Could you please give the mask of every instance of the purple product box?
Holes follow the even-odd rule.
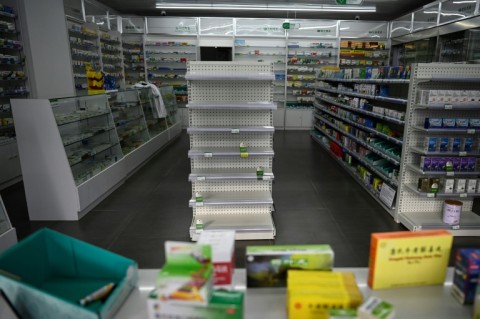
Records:
[[[455,157],[453,158],[451,158],[453,165],[453,171],[461,171],[461,158]]]
[[[431,159],[433,158],[427,157],[422,157],[422,162],[423,166],[420,168],[424,171],[431,171]]]
[[[479,274],[480,276],[480,249],[469,248],[467,249],[458,249],[455,258],[455,268],[452,289],[453,296],[462,304],[472,304],[474,300]]]
[[[477,158],[473,157],[469,157],[468,160],[467,170],[470,171],[475,171],[477,160]]]
[[[463,157],[461,158],[460,171],[464,172],[468,171],[469,158],[465,157]]]
[[[446,171],[446,165],[448,159],[449,161],[449,159],[445,157],[441,157],[439,158],[438,159],[438,171]]]
[[[439,165],[440,163],[440,158],[438,157],[432,157],[431,160],[431,166],[430,171],[439,171],[440,169]]]

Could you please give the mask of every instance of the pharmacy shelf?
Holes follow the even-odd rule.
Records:
[[[342,117],[336,113],[329,110],[323,107],[319,107],[317,106],[316,108],[340,120],[351,124],[361,129],[374,134],[398,145],[402,145],[403,141],[392,137],[384,133],[378,131],[372,128],[367,127],[363,125],[348,119]]]
[[[416,104],[414,105],[414,109],[423,110],[480,110],[480,104],[478,103],[445,103],[441,104]]]
[[[432,77],[428,76],[424,76],[422,77],[417,77],[416,80],[420,82],[444,82],[453,83],[480,83],[480,78],[474,77],[436,77],[432,76]]]
[[[200,234],[196,232],[196,226],[197,220],[201,220],[204,230],[235,230],[235,240],[244,240],[248,239],[252,240],[257,239],[274,239],[275,233],[275,229],[271,214],[258,213],[240,214],[228,214],[224,215],[216,214],[208,214],[202,213],[193,217],[190,229],[190,235],[193,241],[197,241]]]
[[[270,191],[239,191],[235,192],[205,192],[201,193],[203,198],[203,202],[197,202],[195,198],[190,199],[189,203],[189,207],[217,206],[220,205],[273,205],[273,199]]]
[[[221,75],[217,74],[204,74],[188,73],[185,75],[185,79],[190,80],[203,80],[208,81],[212,80],[225,81],[235,80],[242,81],[270,81],[275,80],[275,74],[264,74],[260,73],[256,74],[240,74],[242,73],[234,74],[225,74]]]
[[[191,102],[187,104],[187,108],[192,109],[216,109],[227,110],[232,109],[245,110],[243,109],[252,110],[273,110],[277,109],[276,103],[268,102],[251,102],[243,103],[219,102],[213,101],[215,102]]]
[[[392,103],[401,105],[405,105],[407,104],[407,100],[406,99],[391,97],[387,97],[374,95],[364,94],[348,91],[343,91],[335,89],[331,89],[317,86],[315,88],[320,91],[331,93],[346,95],[362,98]]]
[[[268,168],[264,168],[262,177],[257,175],[256,169],[248,168],[228,168],[202,169],[196,168],[198,169],[192,169],[189,177],[189,181],[194,182],[194,181],[225,180],[273,180],[274,176],[272,170]]]
[[[328,138],[335,143],[340,146],[361,163],[373,172],[380,177],[386,182],[396,187],[398,185],[397,181],[389,177],[383,172],[379,170],[379,169],[369,162],[365,160],[363,156],[352,151],[352,150],[348,149],[346,145],[332,137],[320,127],[316,125],[315,124],[315,128],[316,128],[324,135]]]
[[[369,185],[365,184],[363,180],[356,174],[354,169],[348,165],[342,160],[335,156],[323,142],[318,137],[311,133],[313,140],[320,144],[323,149],[340,165],[346,170],[348,174],[352,176],[360,185],[364,190],[372,196],[379,205],[391,215],[393,216],[395,209],[387,206],[381,201],[379,197]]]
[[[443,171],[424,171],[420,169],[417,165],[411,164],[407,164],[406,166],[409,170],[422,175],[443,176],[447,176],[451,177],[456,176],[469,176],[480,175],[480,171],[453,171],[449,172]]]
[[[327,98],[316,95],[316,98],[325,102],[328,103],[338,106],[342,108],[354,111],[354,112],[363,114],[380,119],[395,124],[404,125],[406,121],[386,116],[373,112],[350,106],[336,101],[332,99],[327,99]]]
[[[461,157],[468,156],[480,156],[480,152],[467,152],[463,151],[455,152],[450,151],[446,152],[430,152],[425,150],[425,149],[418,147],[409,147],[410,151],[417,154],[427,155],[436,156],[457,156]]]
[[[323,81],[337,82],[346,83],[357,83],[376,84],[408,84],[410,80],[408,79],[351,79],[329,78],[318,78],[318,80]]]
[[[423,192],[419,191],[416,185],[412,184],[405,184],[405,187],[410,191],[420,196],[427,198],[445,197],[448,198],[463,198],[476,197],[480,197],[480,193],[449,193],[439,192],[435,193],[429,192]]]
[[[412,129],[423,132],[432,133],[441,133],[445,134],[452,133],[473,134],[477,134],[480,133],[480,129],[476,128],[447,128],[449,129],[443,128],[427,128],[429,129],[419,126],[412,126]]]
[[[480,216],[470,211],[462,211],[459,225],[448,225],[442,222],[441,212],[406,212],[398,214],[398,218],[401,223],[410,230],[414,231],[443,229],[448,230],[455,236],[478,236],[480,229]]]
[[[385,159],[396,165],[400,165],[399,158],[385,153],[369,144],[366,142],[351,134],[344,131],[339,127],[334,124],[327,121],[322,117],[315,114],[314,113],[314,117],[344,135],[352,139],[358,143],[359,144]],[[318,129],[318,126],[314,126],[317,127]]]
[[[266,156],[273,157],[274,153],[273,149],[268,147],[248,147],[247,152],[243,153],[240,152],[239,147],[204,147],[200,148],[193,148],[189,150],[188,154],[189,158],[198,157],[204,157],[227,156],[247,157],[252,156]]]
[[[236,134],[243,133],[274,133],[274,126],[246,127],[241,127],[235,128],[231,127],[207,126],[203,127],[188,127],[186,132],[190,134],[195,133],[219,133],[219,132]]]

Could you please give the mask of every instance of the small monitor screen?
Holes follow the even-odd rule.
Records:
[[[201,47],[200,49],[200,53],[201,61],[232,61],[232,48],[230,47]]]

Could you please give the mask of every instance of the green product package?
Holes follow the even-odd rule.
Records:
[[[331,270],[333,266],[334,253],[329,245],[291,245],[287,246],[277,245],[275,246],[248,246],[246,250],[246,261],[247,287],[286,287],[287,272],[292,269],[303,270]]]

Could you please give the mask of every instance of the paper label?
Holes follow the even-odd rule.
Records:
[[[461,152],[459,152],[459,156],[466,156],[467,154],[467,152],[463,151]]]
[[[467,197],[467,193],[462,193],[458,195],[460,196],[458,197],[465,198]]]
[[[453,105],[449,104],[445,104],[445,109],[447,110],[449,110],[453,109]]]
[[[468,129],[467,132],[467,134],[475,134],[475,129]]]
[[[434,198],[436,194],[434,193],[427,193],[427,198]]]
[[[241,152],[240,155],[240,157],[245,158],[246,158],[250,155],[249,154],[248,152]]]
[[[263,180],[271,180],[271,176],[263,176]]]
[[[198,176],[196,179],[196,181],[204,181],[207,179],[203,176]]]
[[[453,231],[454,230],[456,230],[460,229],[460,225],[456,225],[452,226]]]
[[[454,172],[452,171],[450,172],[446,172],[446,176],[454,176]]]
[[[204,205],[203,201],[201,202],[196,202],[196,205],[194,206],[199,207],[203,207]]]
[[[233,134],[239,134],[240,132],[240,130],[238,129],[232,129],[231,132]]]
[[[211,153],[204,153],[204,157],[208,158],[213,156],[213,154]]]

